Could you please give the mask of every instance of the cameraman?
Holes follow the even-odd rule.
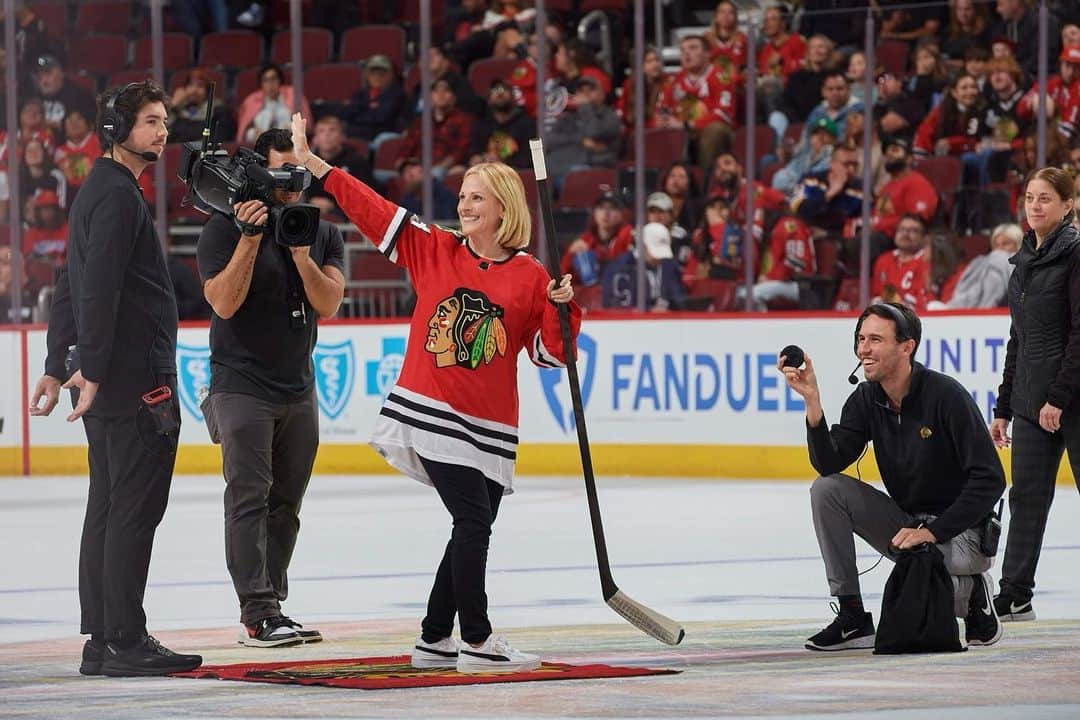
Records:
[[[163,153],[167,136],[165,93],[147,80],[110,91],[101,97],[99,132],[105,155],[97,158],[71,209],[67,262],[58,279],[48,330],[45,375],[39,379],[30,403],[30,415],[49,415],[57,403],[62,377],[76,404],[67,421],[82,418],[89,448],[89,489],[79,557],[80,633],[91,635],[83,647],[81,674],[115,676],[159,675],[190,670],[202,664],[199,655],[176,655],[147,634],[143,601],[154,535],[166,508],[174,466],[180,414],[171,392],[176,386],[177,307],[162,247],[155,231],[154,219],[138,186],[138,176]]]
[[[853,535],[859,535],[881,554],[893,558],[896,552],[928,543],[938,544],[955,587],[957,615],[965,618],[968,645],[991,645],[1001,637],[1001,626],[993,609],[991,581],[987,572],[993,560],[981,551],[981,525],[1005,489],[1004,473],[980,413],[967,389],[951,378],[913,362],[921,337],[921,323],[914,311],[904,305],[878,303],[865,308],[856,327],[854,348],[866,378],[845,402],[839,425],[826,425],[813,363],[807,355],[804,369],[780,366],[789,386],[805,399],[810,462],[821,474],[810,487],[813,521],[832,596],[838,596],[839,610],[836,620],[805,643],[808,649],[830,651],[874,647],[875,633],[871,614],[863,610]],[[871,441],[887,494],[841,472],[864,454],[867,443]]]
[[[221,443],[225,481],[225,542],[227,563],[241,607],[241,623],[246,627],[240,642],[251,647],[268,647],[320,641],[322,636],[282,615],[281,603],[288,595],[287,571],[299,530],[299,513],[318,447],[319,432],[312,359],[317,333],[317,318],[336,314],[344,293],[344,243],[339,229],[321,220],[313,245],[286,247],[264,232],[271,210],[259,199],[236,204],[234,217],[215,211],[200,234],[196,253],[205,296],[214,311],[210,328],[211,382],[203,409],[212,440]],[[297,164],[289,130],[273,129],[260,134],[255,147],[270,169]],[[274,189],[274,206],[297,203],[302,193]]]

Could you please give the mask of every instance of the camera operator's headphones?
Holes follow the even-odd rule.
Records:
[[[872,314],[879,315],[882,310],[895,322],[897,341],[902,342],[916,339],[906,316],[897,306],[891,303],[874,303],[865,309],[859,319],[854,334],[853,351],[858,357],[858,339],[862,324],[867,317]]]
[[[116,104],[120,97],[134,88],[142,84],[141,82],[133,82],[124,86],[110,96],[103,111],[101,121],[101,135],[112,145],[118,145],[124,142],[132,130],[131,123],[122,111],[117,110]]]

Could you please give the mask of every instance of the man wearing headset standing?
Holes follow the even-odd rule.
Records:
[[[838,599],[838,618],[806,642],[807,649],[831,651],[874,647],[875,632],[871,614],[864,610],[859,584],[854,535],[858,535],[885,556],[926,543],[937,543],[954,583],[957,616],[965,618],[968,645],[991,645],[1001,638],[1001,626],[993,609],[993,590],[988,573],[992,560],[981,550],[981,525],[1005,489],[1004,473],[980,413],[968,391],[955,380],[913,361],[921,338],[921,323],[914,311],[904,305],[877,303],[863,311],[855,331],[855,351],[865,376],[844,405],[839,423],[830,429],[825,420],[813,364],[807,355],[804,368],[785,367],[783,356],[778,366],[790,387],[805,399],[810,462],[820,474],[810,489],[813,521],[831,593]],[[871,441],[887,494],[842,472],[860,457]]]
[[[83,648],[81,674],[117,676],[160,675],[194,669],[201,664],[201,656],[174,654],[147,634],[143,601],[154,535],[166,507],[173,472],[180,417],[174,397],[176,372],[177,307],[162,246],[156,233],[151,212],[137,185],[138,176],[163,153],[167,136],[165,92],[151,82],[139,82],[106,93],[99,101],[99,128],[104,155],[97,159],[71,209],[67,264],[57,282],[48,331],[48,351],[44,375],[37,383],[29,410],[32,415],[48,415],[57,404],[60,387],[71,389],[74,406],[68,422],[82,418],[89,448],[89,489],[79,559],[80,632],[90,636]]]

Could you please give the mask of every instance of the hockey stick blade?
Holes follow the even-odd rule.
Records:
[[[597,493],[575,358],[576,354],[570,329],[567,306],[562,303],[559,307],[560,328],[565,357],[569,359],[566,365],[586,489],[588,509],[592,528],[602,593],[605,601],[612,609],[636,627],[660,641],[670,645],[677,645],[686,634],[679,623],[633,600],[621,592],[615,583],[610,570]],[[560,276],[558,251],[542,140],[529,140],[541,208],[541,216],[546,235],[550,274],[557,282]]]
[[[668,645],[678,645],[685,636],[684,628],[676,621],[639,603],[623,593],[617,590],[614,595],[606,600],[607,605],[624,618],[630,623],[647,634]]]

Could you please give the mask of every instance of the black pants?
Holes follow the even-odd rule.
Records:
[[[452,533],[437,571],[428,602],[427,614],[422,623],[422,637],[427,642],[434,642],[452,635],[455,613],[458,617],[461,639],[465,642],[475,644],[483,643],[492,632],[487,613],[486,566],[491,531],[504,491],[503,486],[487,478],[475,468],[441,463],[420,458],[424,468],[453,519]]]
[[[81,610],[81,634],[103,634],[108,641],[136,638],[146,634],[146,618],[143,601],[155,531],[166,509],[175,461],[176,436],[165,437],[156,435],[145,412],[125,417],[83,416],[88,443],[89,489],[79,557],[79,590]],[[173,399],[174,416],[179,423],[179,410]]]
[[[1037,424],[1017,415],[1012,427],[1012,484],[1009,494],[1010,523],[1002,566],[1001,592],[1022,601],[1030,600],[1035,586],[1035,574],[1040,554],[1050,507],[1054,497],[1056,478],[1063,452],[1067,449],[1074,480],[1080,488],[1080,418],[1063,415],[1060,432],[1048,433]]]
[[[288,596],[287,572],[300,528],[299,511],[311,474],[319,440],[316,399],[313,389],[309,398],[291,404],[275,404],[247,394],[218,392],[209,397],[207,421],[212,436],[221,440],[226,489],[224,495],[226,560],[241,607],[241,622],[248,625],[281,614],[281,604]]]

